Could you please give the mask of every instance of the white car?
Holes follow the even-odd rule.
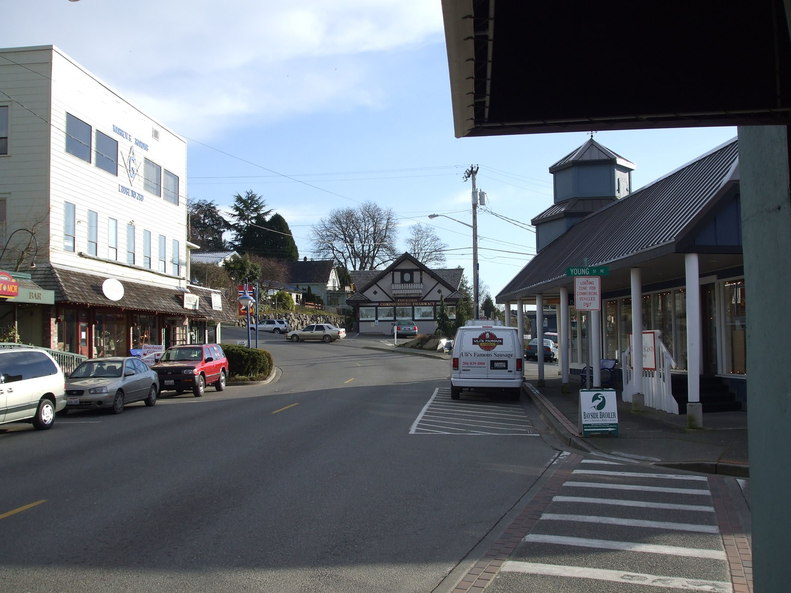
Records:
[[[346,332],[344,328],[340,328],[329,323],[322,323],[320,324],[311,324],[300,330],[295,330],[287,334],[286,338],[294,342],[312,340],[319,340],[328,343],[337,340],[346,338]]]
[[[257,324],[251,324],[258,331],[267,331],[276,334],[286,334],[290,329],[287,321],[283,319],[266,319],[261,321]]]
[[[53,424],[56,413],[61,411],[66,405],[64,374],[53,358],[46,351],[33,349],[2,349],[0,353],[0,424],[23,421],[32,423],[35,428],[41,430],[50,428]]]

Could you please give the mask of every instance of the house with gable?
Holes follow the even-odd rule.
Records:
[[[301,295],[301,303],[310,302],[317,302],[311,300],[308,295],[318,297],[318,302],[323,303],[325,309],[337,312],[344,306],[346,293],[340,282],[333,260],[309,260],[305,258],[300,261],[289,262],[288,272],[289,276],[288,280],[289,290]]]
[[[360,271],[349,272],[356,290],[347,302],[353,309],[353,318],[360,334],[389,334],[395,321],[415,320],[420,333],[433,333],[437,326],[437,317],[441,305],[445,306],[446,314],[453,320],[456,315],[456,306],[461,296],[459,291],[463,275],[463,269],[430,269],[408,253],[404,253],[384,270]]]

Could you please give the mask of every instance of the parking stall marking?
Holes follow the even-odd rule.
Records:
[[[410,434],[477,435],[522,436],[540,436],[519,403],[506,402],[491,400],[474,400],[462,401],[450,399],[450,388],[437,388],[419,414],[410,429]]]

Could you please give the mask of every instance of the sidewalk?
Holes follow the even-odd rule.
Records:
[[[544,383],[538,387],[537,363],[525,363],[526,392],[548,422],[568,445],[584,451],[599,451],[663,465],[708,473],[745,477],[749,475],[747,440],[747,412],[724,412],[704,414],[702,429],[687,429],[687,417],[649,409],[633,411],[630,403],[618,401],[619,436],[591,436],[583,438],[578,426],[579,402],[579,379],[573,376],[564,390],[556,365],[546,365]]]

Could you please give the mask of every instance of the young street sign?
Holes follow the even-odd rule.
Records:
[[[609,274],[609,270],[608,266],[582,266],[578,267],[569,267],[566,271],[566,276],[605,276]]]

